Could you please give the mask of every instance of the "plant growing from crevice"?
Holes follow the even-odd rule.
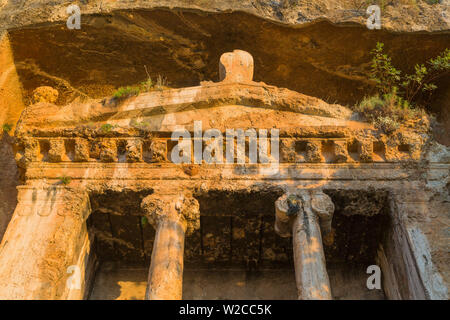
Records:
[[[126,87],[120,87],[113,95],[114,98],[119,101],[122,101],[131,97],[139,95],[140,91],[138,87],[134,87],[128,86]]]
[[[159,75],[158,76],[155,84],[148,72],[146,65],[144,66],[147,76],[147,80],[143,81],[138,85],[132,86],[121,87],[114,92],[113,97],[116,101],[121,102],[131,97],[136,96],[142,93],[149,92],[155,90],[159,90],[161,91],[169,87],[169,82],[167,78],[163,76]]]
[[[415,64],[414,73],[403,75],[401,71],[393,66],[390,57],[383,52],[384,47],[383,43],[378,42],[375,49],[371,51],[373,57],[371,66],[370,77],[375,82],[378,93],[383,94],[390,93],[396,90],[398,94],[410,104],[423,105],[427,103],[432,93],[437,87],[434,81],[450,73],[450,49],[445,49],[438,57],[429,59],[425,64]]]
[[[374,124],[376,128],[380,129],[387,133],[391,133],[399,128],[401,123],[411,120],[418,119],[423,116],[425,113],[422,108],[415,108],[410,105],[408,101],[398,96],[396,89],[392,92],[383,94],[377,94],[373,96],[364,98],[355,108],[355,111],[360,113],[369,121]]]
[[[13,126],[12,124],[6,123],[2,125],[2,130],[4,133],[8,133],[12,130]]]
[[[424,64],[416,64],[414,74],[404,74],[398,69],[393,66],[391,59],[387,54],[383,52],[384,47],[384,43],[377,43],[376,47],[371,51],[372,59],[370,78],[375,82],[377,93],[374,95],[366,97],[354,108],[378,128],[389,133],[399,128],[401,123],[411,120],[415,120],[425,116],[424,108],[431,99],[431,94],[437,87],[433,81],[447,74],[450,70],[450,50],[446,49],[441,55],[431,59]]]
[[[404,98],[411,103],[415,102],[420,103],[429,103],[433,91],[437,89],[437,87],[434,82],[438,79],[450,73],[450,49],[447,48],[443,53],[435,58],[430,59],[426,64],[415,65],[415,72],[412,74],[408,74],[403,77],[400,85],[403,91]]]
[[[70,184],[71,180],[72,181],[71,177],[66,176],[62,176],[58,178],[61,184],[66,185]]]
[[[104,124],[100,127],[101,131],[105,132],[106,133],[110,132],[115,128],[117,127],[115,125],[111,125],[111,124],[106,123]]]
[[[151,91],[154,87],[155,84],[154,83],[148,71],[146,66],[144,64],[145,71],[147,75],[147,79],[140,84],[141,90],[143,92],[147,92]]]
[[[163,90],[169,86],[169,82],[167,78],[163,76],[159,75],[158,74],[156,85],[155,87],[159,90]]]

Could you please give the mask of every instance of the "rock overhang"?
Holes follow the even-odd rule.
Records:
[[[44,83],[59,87],[60,93],[58,104],[63,105],[72,100],[73,96],[81,93],[96,98],[110,94],[119,86],[135,84],[146,79],[145,64],[153,78],[160,74],[166,76],[174,87],[184,87],[193,86],[205,79],[219,79],[216,61],[224,51],[241,48],[253,54],[258,66],[255,70],[255,79],[341,104],[355,104],[373,87],[367,77],[371,51],[378,41],[383,41],[395,65],[406,71],[412,70],[415,63],[421,63],[437,55],[448,45],[448,31],[429,33],[401,33],[370,30],[361,25],[335,24],[319,19],[298,27],[293,24],[278,24],[254,15],[237,10],[218,12],[184,10],[181,8],[142,10],[138,8],[93,14],[83,12],[82,30],[70,30],[57,19],[42,25],[28,26],[9,30],[16,66],[24,88],[25,100],[34,89]],[[445,104],[445,90],[449,83],[444,79],[437,86],[435,109],[441,109],[440,105]]]

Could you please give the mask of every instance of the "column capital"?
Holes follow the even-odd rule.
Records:
[[[292,232],[292,224],[293,218],[299,214],[303,209],[303,199],[299,194],[295,193],[285,193],[275,201],[275,212],[276,216],[275,225],[275,229],[276,233],[282,237],[287,237],[291,236]]]
[[[321,191],[317,191],[311,194],[311,208],[314,213],[319,217],[321,230],[324,235],[328,234],[331,230],[332,219],[335,208],[334,204],[329,196]]]
[[[175,221],[180,223],[188,235],[200,228],[200,213],[198,201],[191,194],[177,193],[173,194],[161,193],[154,193],[144,198],[141,203],[141,207],[145,212],[149,219],[149,222],[156,228],[158,224],[164,221]]]
[[[325,236],[331,232],[331,223],[335,207],[330,197],[321,190],[314,189],[310,190],[297,190],[294,192],[289,192],[284,194],[276,200],[275,205],[276,220],[275,223],[275,230],[281,237],[289,237],[292,232],[292,222],[297,215],[306,211],[313,213],[312,216],[319,219],[322,232]]]

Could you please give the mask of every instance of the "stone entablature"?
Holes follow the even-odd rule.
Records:
[[[123,162],[132,163],[136,162],[155,163],[171,162],[171,153],[176,141],[172,141],[169,137],[144,138],[138,137],[101,137],[88,139],[77,137],[73,138],[59,137],[27,137],[18,144],[16,160],[23,166],[30,162],[49,162],[53,163],[66,162]],[[280,163],[337,163],[416,161],[420,160],[422,151],[422,138],[417,135],[406,135],[402,133],[396,136],[378,138],[374,136],[358,137],[279,137]],[[247,156],[246,163],[250,162]]]

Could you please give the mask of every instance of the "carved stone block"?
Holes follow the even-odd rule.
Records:
[[[282,163],[295,163],[296,161],[296,156],[297,156],[295,148],[295,139],[280,139],[280,159]]]
[[[373,162],[373,145],[372,141],[362,141],[360,144],[360,152],[359,157],[361,162]]]
[[[152,156],[152,162],[166,162],[167,160],[167,142],[164,140],[152,140],[150,144],[150,148]]]
[[[334,141],[333,146],[334,154],[335,158],[334,161],[338,163],[343,163],[347,162],[349,156],[348,153],[347,146],[347,142],[345,141]]]
[[[24,160],[25,162],[29,162],[36,161],[38,157],[39,153],[39,144],[37,140],[31,139],[26,139],[23,141],[24,151]]]
[[[325,161],[321,153],[321,148],[322,142],[320,141],[308,141],[306,148],[306,161],[309,162],[316,163]]]
[[[139,139],[129,139],[128,141],[127,139],[126,150],[126,156],[127,162],[141,162],[142,160],[142,141]]]
[[[87,140],[80,138],[76,138],[75,140],[75,144],[74,161],[79,162],[84,162],[88,161],[89,157],[89,145]]]
[[[64,140],[60,139],[52,139],[49,141],[50,149],[49,147],[48,157],[48,161],[51,162],[61,162],[63,156],[65,152],[64,144]]]
[[[115,140],[111,139],[104,139],[101,141],[100,152],[100,161],[105,162],[115,162],[117,159],[117,144]]]

